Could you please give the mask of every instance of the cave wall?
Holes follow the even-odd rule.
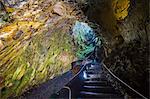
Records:
[[[87,11],[85,11],[85,13],[91,21],[96,22],[101,26],[101,33],[104,39],[104,45],[105,51],[107,54],[107,56],[105,60],[105,63],[113,72],[127,83],[146,96],[148,96],[148,83],[149,85],[148,76],[148,66],[149,50],[148,46],[149,46],[148,36],[149,32],[148,23],[148,9],[149,11],[148,4],[149,4],[148,0],[89,0],[89,5]],[[118,5],[119,6],[115,6],[113,5]]]
[[[43,0],[30,0],[20,8],[10,8],[15,10],[11,13],[9,13],[11,20],[0,26],[0,99],[7,99],[8,97],[12,97],[20,95],[27,90],[46,81],[47,80],[52,79],[57,76],[62,74],[71,69],[71,65],[72,61],[76,60],[77,58],[75,54],[76,47],[73,43],[70,33],[70,26],[71,28],[77,19],[75,15],[76,11],[73,11],[73,6],[71,9],[71,5],[63,2],[57,2],[50,0],[45,1]]]
[[[88,7],[88,10],[85,12],[88,17],[92,22],[93,20],[100,24],[103,28],[103,31],[101,32],[103,35],[106,41],[111,47],[115,46],[116,42],[118,44],[120,41],[121,43],[124,41],[127,43],[131,42],[138,39],[142,40],[142,42],[146,42],[147,40],[147,35],[145,30],[145,26],[146,19],[148,16],[148,0],[141,1],[139,0],[89,0],[88,2],[90,3]],[[119,41],[116,41],[117,40]]]

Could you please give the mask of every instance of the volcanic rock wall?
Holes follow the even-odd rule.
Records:
[[[72,61],[76,59],[75,53],[74,52],[76,48],[73,43],[70,34],[70,29],[77,19],[75,12],[71,6],[65,3],[61,2],[56,2],[53,0],[30,0],[20,8],[13,8],[12,6],[13,11],[9,15],[11,21],[7,21],[5,24],[1,25],[0,32],[0,98],[6,98],[10,96],[20,95],[23,92],[34,85],[37,85],[45,81],[63,73],[69,70],[71,67],[70,65]]]
[[[105,52],[107,53],[105,62],[111,70],[127,83],[143,94],[147,96],[148,96],[148,89],[147,87],[149,82],[148,81],[148,57],[149,53],[148,42],[149,44],[148,37],[149,30],[148,25],[148,3],[149,5],[148,0],[96,0],[88,0],[89,2],[89,7],[88,5],[87,10],[85,13],[91,21],[93,21],[99,23],[102,29],[101,33],[102,33],[104,40]]]

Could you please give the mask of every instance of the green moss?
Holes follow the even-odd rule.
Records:
[[[3,70],[1,72],[5,79],[4,81],[5,85],[3,86],[5,90],[4,89],[4,93],[2,89],[2,98],[5,98],[11,95],[20,95],[20,94],[31,86],[41,83],[48,79],[52,78],[57,75],[62,74],[64,70],[65,71],[70,69],[70,64],[73,60],[75,57],[73,49],[74,47],[72,43],[71,44],[71,39],[69,34],[66,29],[62,31],[62,28],[57,27],[53,27],[51,33],[50,31],[41,31],[44,33],[38,33],[37,35],[25,40],[24,38],[15,41],[11,43],[2,50],[0,52],[1,53],[0,58],[0,66]],[[67,57],[67,60],[63,60],[63,57]],[[67,24],[63,24],[66,25],[67,28]],[[63,71],[61,70],[64,69]]]

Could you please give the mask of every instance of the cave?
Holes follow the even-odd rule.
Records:
[[[75,99],[145,99],[149,99],[150,95],[149,94],[149,51],[150,28],[149,21],[149,0],[1,0],[0,3],[0,99]]]

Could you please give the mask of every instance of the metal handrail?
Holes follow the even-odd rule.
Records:
[[[73,76],[68,82],[69,82],[79,75],[83,70],[85,68],[86,64],[84,64],[78,73]],[[64,88],[69,90],[69,99],[71,99],[71,93],[72,95],[71,91],[71,88],[67,86],[64,86]],[[93,54],[93,52],[86,58],[84,58],[86,59],[82,61],[88,60],[87,59]],[[84,62],[82,62],[82,63],[83,63]]]
[[[107,69],[109,68],[103,63],[102,63],[104,68],[115,78],[127,87],[140,96],[145,99],[149,99],[147,98],[137,91],[130,86],[119,78],[113,73],[109,70],[111,69]]]
[[[148,98],[144,96],[140,93],[134,89],[126,83],[123,81],[113,73],[112,74],[111,70],[109,70],[107,66],[102,62],[102,66],[115,78],[127,87],[134,92],[140,96],[144,99],[148,99]],[[69,82],[79,75],[83,70],[85,68],[86,64],[84,64],[78,73],[73,76],[69,81]],[[70,91],[69,94],[69,99],[71,99],[71,89],[68,87],[66,88]],[[85,59],[86,60],[94,53],[92,53]],[[83,60],[83,61],[84,61],[85,60]],[[68,88],[69,88],[70,89],[68,89]]]
[[[74,75],[69,81],[69,82],[79,75],[85,67],[87,65],[85,64],[84,64],[77,74]],[[93,51],[89,56],[85,58],[86,59],[82,61],[84,61],[87,60],[91,55],[92,57]],[[83,65],[83,62],[82,63]]]
[[[71,99],[71,91],[70,87],[66,86],[64,86],[64,89],[67,89],[69,92],[69,99]]]

